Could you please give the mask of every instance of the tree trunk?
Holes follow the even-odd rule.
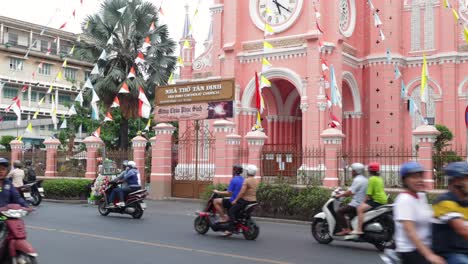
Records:
[[[75,135],[73,134],[74,135],[70,135],[68,145],[68,153],[67,155],[71,157],[72,157],[73,153],[74,143],[75,139]]]
[[[119,136],[120,144],[120,149],[123,150],[128,150],[129,145],[128,130],[128,126],[129,124],[128,119],[127,119],[122,116],[120,123],[120,138]]]

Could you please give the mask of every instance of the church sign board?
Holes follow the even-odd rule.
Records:
[[[189,120],[213,119],[222,118],[228,118],[233,117],[234,83],[234,79],[217,80],[201,82],[193,82],[161,87],[156,89],[155,110],[155,121],[162,122]]]

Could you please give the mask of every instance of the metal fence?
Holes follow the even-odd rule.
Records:
[[[434,179],[435,189],[443,189],[447,188],[448,184],[447,178],[444,174],[443,169],[447,164],[451,162],[462,161],[467,161],[467,149],[463,147],[459,146],[448,146],[444,148],[444,150],[439,152],[435,151],[433,153],[433,157]]]
[[[9,160],[11,159],[11,152],[6,150],[0,150],[0,157],[5,158]]]
[[[57,175],[63,177],[85,177],[86,172],[87,156],[86,151],[75,151],[71,152],[67,151],[57,151]]]
[[[384,181],[385,186],[391,188],[400,187],[401,185],[399,174],[400,165],[405,162],[418,159],[416,151],[411,148],[397,148],[386,146],[378,146],[376,147],[357,149],[353,151],[348,150],[348,151],[341,150],[338,152],[337,163],[338,173],[340,181],[340,185],[345,186],[349,186],[352,181],[352,177],[350,167],[351,164],[357,162],[362,163],[366,165],[371,162],[379,162],[381,167],[380,174]]]
[[[269,183],[284,183],[304,185],[320,185],[325,174],[325,153],[323,148],[305,148],[297,147],[297,145],[266,145],[263,147],[261,156],[262,162],[262,181]]]
[[[122,166],[123,161],[128,160],[128,161],[133,160],[133,152],[131,149],[127,150],[122,150],[119,149],[115,150],[106,150],[105,154],[106,158],[106,159],[111,160],[116,163],[117,168],[121,168]]]
[[[152,151],[151,147],[147,149],[145,153],[145,170],[144,170],[146,182],[147,183],[149,184],[151,181],[151,175],[152,157]]]
[[[36,175],[40,176],[44,176],[45,175],[46,161],[46,150],[41,150],[35,149],[31,151],[25,151],[23,154],[23,161],[30,160],[32,161],[33,167],[36,173]]]

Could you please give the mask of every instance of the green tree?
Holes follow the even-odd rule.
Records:
[[[4,146],[7,149],[5,150],[11,151],[11,149],[10,142],[14,140],[16,138],[13,136],[2,136],[0,139],[0,145]]]
[[[138,118],[138,88],[142,87],[151,103],[154,98],[154,91],[156,86],[167,84],[169,77],[175,68],[176,58],[172,55],[175,50],[176,43],[170,39],[167,26],[161,25],[150,31],[150,24],[158,25],[158,14],[156,6],[147,1],[141,0],[107,0],[102,3],[100,11],[96,14],[87,17],[83,23],[83,39],[77,44],[76,55],[81,59],[97,62],[101,75],[92,75],[91,79],[94,87],[101,100],[101,108],[106,109],[111,105],[114,98],[118,95],[120,102],[121,117],[118,124],[120,148],[127,149],[129,144],[129,120]],[[144,70],[148,75],[147,80],[134,62],[141,49],[146,37],[150,38],[151,46],[146,51]],[[117,94],[123,84],[125,80],[130,88],[130,94]],[[131,67],[135,67],[137,77],[132,80],[126,79]],[[104,50],[108,56],[106,60],[98,59]],[[112,37],[112,41],[108,40]]]
[[[449,128],[448,128],[444,125],[436,124],[436,128],[440,133],[437,137],[435,142],[434,145],[435,148],[438,153],[440,153],[445,147],[449,146],[449,142],[453,139],[453,135]]]

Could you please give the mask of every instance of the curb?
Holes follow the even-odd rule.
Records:
[[[47,199],[43,199],[43,201],[52,203],[69,204],[88,204],[87,200],[63,200]]]
[[[165,197],[161,199],[150,199],[148,200],[155,201],[166,201],[181,202],[198,203],[200,203],[205,202],[201,199],[185,198],[169,197]]]
[[[297,220],[284,219],[278,218],[274,218],[256,217],[255,216],[253,217],[256,221],[268,223],[283,224],[305,225],[309,225],[313,222]]]

